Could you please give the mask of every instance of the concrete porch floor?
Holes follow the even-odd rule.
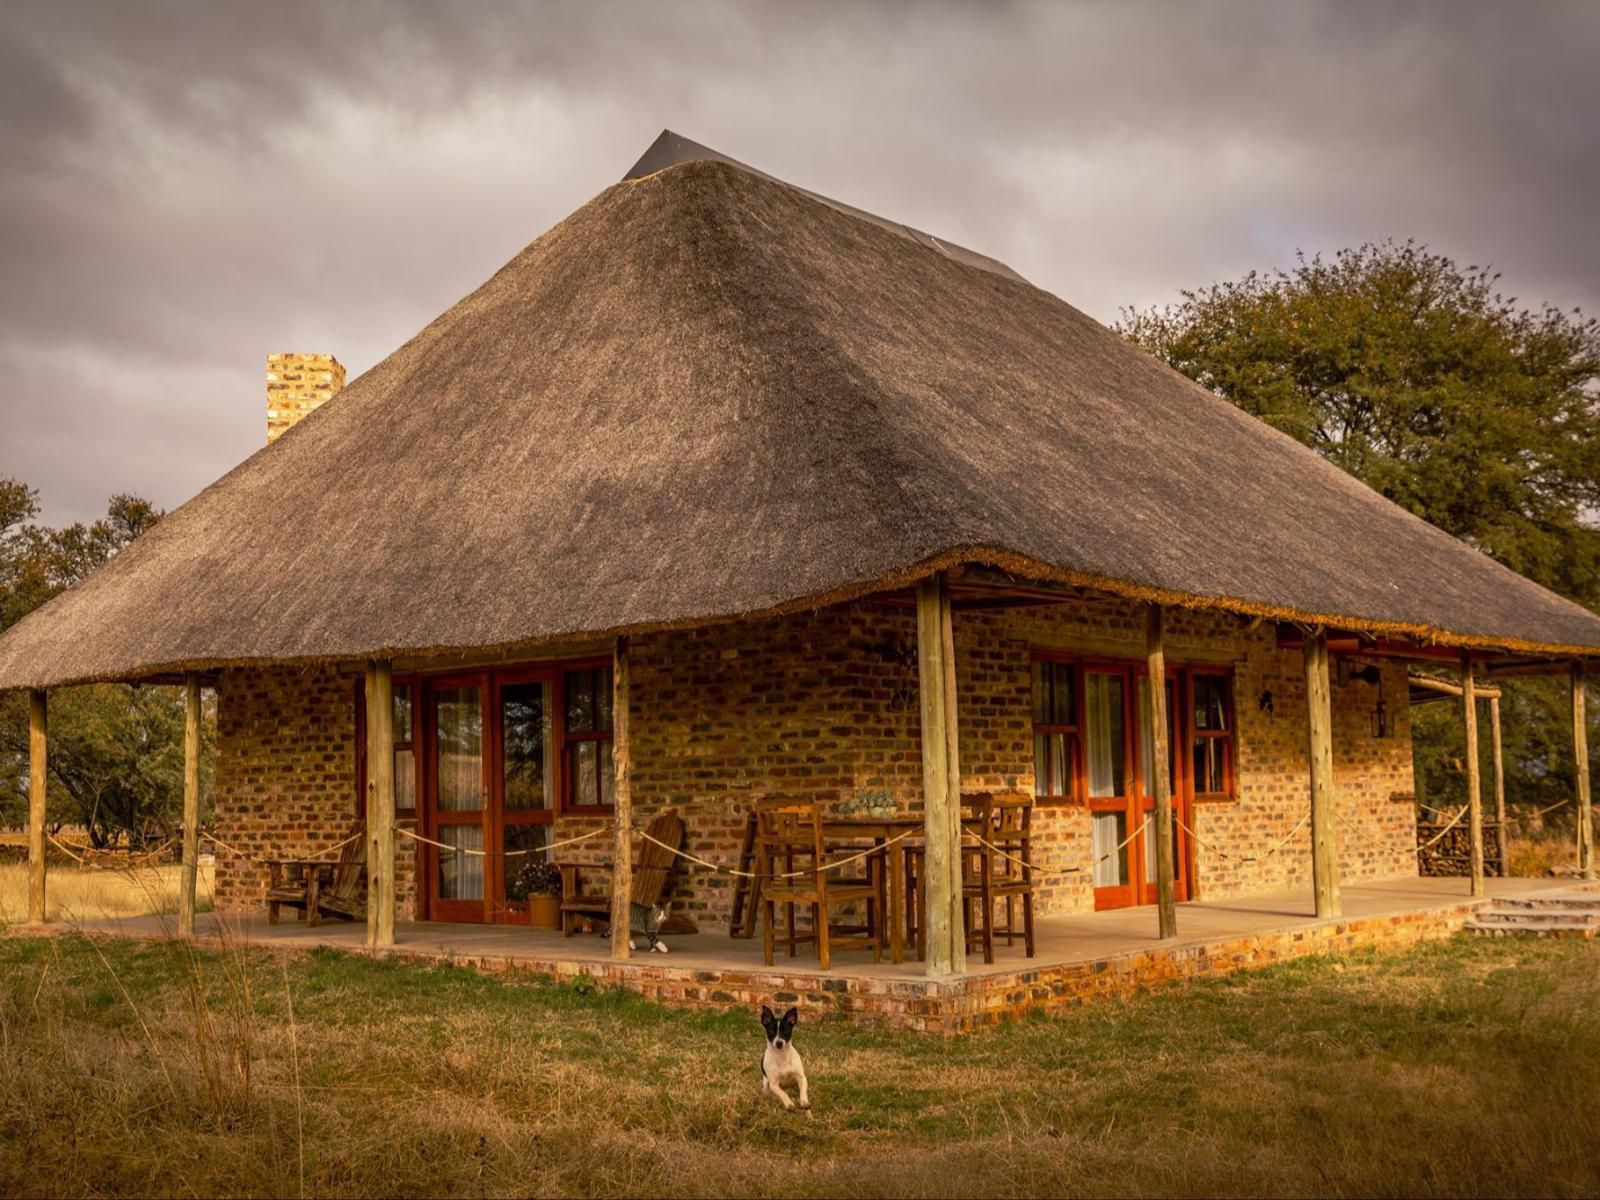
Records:
[[[996,963],[985,965],[980,954],[968,954],[968,976],[1002,976],[1066,966],[1101,963],[1142,952],[1195,951],[1257,937],[1454,910],[1472,904],[1466,878],[1409,878],[1343,884],[1343,917],[1331,923],[1315,919],[1310,887],[1178,906],[1178,938],[1164,943],[1157,936],[1153,906],[1038,918],[1036,957],[1027,959],[1021,945],[996,944]],[[396,952],[410,958],[520,966],[536,971],[610,962],[608,940],[590,934],[570,937],[520,926],[402,922],[396,929]],[[867,951],[835,952],[830,972],[820,972],[812,948],[801,946],[797,958],[789,959],[780,945],[773,967],[764,966],[759,931],[756,939],[734,939],[722,933],[670,936],[668,955],[635,952],[632,967],[669,968],[701,975],[781,973],[783,977],[926,984],[922,964],[910,956],[902,964],[873,963]],[[203,943],[303,949],[320,946],[366,952],[363,924],[328,919],[313,929],[292,918],[272,927],[263,913],[200,914],[196,933]],[[170,937],[174,918],[149,916],[77,922],[53,927],[143,939]],[[1534,894],[1582,885],[1569,879],[1487,879],[1488,898]]]

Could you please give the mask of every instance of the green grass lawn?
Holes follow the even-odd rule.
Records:
[[[787,1114],[759,1097],[760,1032],[753,1016],[674,1013],[624,994],[503,983],[460,970],[385,963],[327,952],[292,958],[68,938],[0,940],[0,1194],[15,1195],[993,1195],[1076,1194],[1423,1195],[1600,1193],[1600,948],[1592,943],[1451,940],[1399,954],[1311,960],[1090,1007],[951,1041],[834,1025],[801,1026],[798,1039],[812,1081],[813,1115]]]

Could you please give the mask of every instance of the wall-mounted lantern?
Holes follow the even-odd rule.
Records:
[[[1391,731],[1388,712],[1382,684],[1380,679],[1378,700],[1371,714],[1372,734],[1374,738],[1382,739],[1390,737]]]

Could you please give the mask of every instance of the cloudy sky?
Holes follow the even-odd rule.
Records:
[[[263,356],[277,350],[333,352],[354,375],[368,368],[560,218],[617,179],[665,126],[778,176],[991,254],[1102,320],[1208,282],[1379,237],[1413,237],[1466,263],[1493,263],[1522,300],[1600,310],[1600,243],[1595,224],[1600,168],[1600,4],[1214,4],[870,5],[646,4],[84,3],[0,3],[0,473],[33,483],[52,523],[96,515],[111,492],[132,491],[173,507],[264,441]]]

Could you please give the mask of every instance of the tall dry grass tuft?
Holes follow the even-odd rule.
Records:
[[[1516,877],[1547,877],[1559,869],[1576,864],[1576,851],[1575,840],[1571,833],[1546,832],[1509,837],[1507,847],[1509,862],[1509,874]]]
[[[69,922],[151,915],[175,915],[181,867],[165,863],[122,869],[49,866],[47,878],[47,920]],[[24,923],[27,917],[28,869],[25,863],[0,863],[0,926]],[[203,863],[198,872],[197,897],[202,912],[209,909],[214,868]]]

